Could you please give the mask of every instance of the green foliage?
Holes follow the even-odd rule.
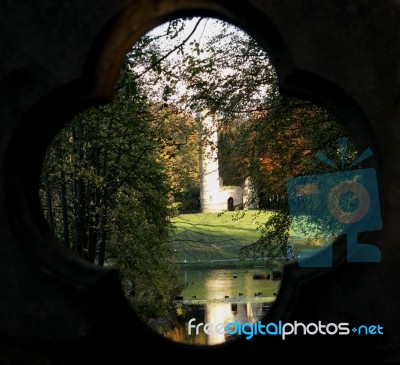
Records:
[[[165,122],[169,114],[156,112],[164,109],[150,103],[137,84],[129,58],[121,71],[113,103],[86,111],[78,115],[57,136],[48,151],[43,165],[41,197],[45,214],[52,230],[66,247],[88,261],[99,265],[118,266],[126,296],[142,316],[160,316],[171,310],[172,299],[181,291],[181,286],[168,242],[171,229],[170,219],[175,213],[170,204],[170,186],[166,168],[161,157],[165,148]]]
[[[179,295],[182,288],[177,281],[178,269],[174,264],[167,238],[170,234],[171,227],[167,219],[168,215],[166,209],[168,202],[151,183],[146,182],[143,187],[143,193],[133,192],[130,188],[120,192],[118,203],[112,213],[111,220],[115,222],[115,229],[111,231],[109,253],[111,261],[121,270],[123,287],[128,297],[139,312],[146,317],[152,317],[167,316],[173,309],[172,303],[174,298]]]
[[[178,202],[178,207],[179,213],[196,213],[200,211],[200,188],[194,184],[192,185],[188,184],[186,188],[181,190],[181,191],[176,193],[175,197],[175,201]]]
[[[257,192],[260,206],[265,209],[276,208],[276,215],[265,223],[262,237],[242,250],[242,257],[271,255],[271,259],[282,256],[286,249],[290,223],[285,182],[289,178],[302,175],[327,172],[327,168],[314,158],[313,154],[320,149],[333,159],[338,155],[337,146],[337,139],[347,135],[336,118],[327,110],[308,101],[279,95],[279,90],[277,77],[266,53],[254,40],[239,29],[221,21],[213,21],[219,28],[219,32],[207,37],[202,34],[187,41],[186,47],[180,47],[180,52],[175,62],[166,62],[163,67],[168,78],[159,77],[156,81],[162,84],[172,80],[175,86],[184,79],[185,92],[174,99],[182,108],[196,111],[207,110],[214,115],[218,122],[219,138],[218,144],[220,172],[225,184],[241,185],[246,177],[250,176]],[[195,25],[205,28],[212,20],[200,18]],[[354,147],[350,151],[354,155]]]
[[[330,168],[314,157],[315,151],[322,150],[334,161],[338,161],[340,157],[337,142],[339,137],[343,137],[347,135],[336,118],[328,111],[310,102],[295,98],[281,97],[276,99],[270,111],[256,119],[253,125],[248,125],[241,135],[244,139],[243,143],[248,152],[247,166],[241,165],[243,169],[247,169],[258,192],[260,207],[266,209],[276,208],[276,215],[266,221],[261,238],[242,250],[242,256],[269,257],[269,261],[277,257],[286,257],[287,245],[290,230],[290,226],[294,224],[290,217],[286,187],[287,179],[298,176],[320,174],[330,172]],[[304,236],[310,235],[323,240],[326,234],[324,225],[318,217],[305,217],[300,221],[296,221],[296,228],[302,232]],[[349,157],[354,156],[355,151],[350,142],[349,147]]]
[[[221,174],[225,182],[236,185],[251,177],[263,209],[275,208],[275,213],[261,224],[261,237],[247,244],[241,251],[242,257],[268,257],[272,260],[285,255],[290,222],[285,189],[286,178],[327,171],[323,165],[313,159],[313,153],[320,148],[333,159],[337,156],[336,141],[347,134],[331,113],[307,101],[279,96],[276,74],[267,55],[254,39],[224,22],[218,21],[220,32],[210,37],[193,36],[198,30],[205,29],[210,20],[198,18],[190,23],[182,19],[171,21],[163,31],[146,35],[131,49],[115,86],[114,100],[111,104],[88,110],[79,115],[55,138],[43,164],[42,184],[40,193],[44,212],[51,229],[66,247],[88,261],[101,265],[116,265],[120,268],[121,280],[128,298],[139,312],[146,316],[160,316],[170,311],[172,299],[181,289],[169,244],[172,230],[170,220],[176,213],[174,206],[191,209],[199,185],[198,146],[197,126],[191,113],[207,109],[217,120],[220,139],[218,145]],[[188,36],[187,24],[193,24]]]

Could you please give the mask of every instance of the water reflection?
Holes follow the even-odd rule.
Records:
[[[185,312],[181,319],[181,323],[165,336],[177,342],[201,345],[213,345],[220,344],[233,338],[224,331],[212,331],[208,335],[204,331],[204,323],[210,323],[214,325],[221,323],[225,327],[228,323],[236,321],[243,323],[248,322],[253,323],[261,320],[268,310],[275,298],[274,294],[279,290],[279,281],[253,279],[253,275],[260,270],[186,270],[183,275],[188,284],[182,294],[184,299],[182,303]],[[191,334],[189,334],[188,323],[191,318],[196,318],[192,323],[196,325],[203,323],[198,329],[197,334],[195,328],[191,328]]]
[[[249,322],[253,323],[259,320],[264,316],[265,312],[262,311],[263,305],[262,303],[252,303],[248,302],[246,303],[229,303],[209,304],[205,305],[204,314],[204,323],[224,323],[224,329],[227,324],[238,320],[241,323]],[[221,334],[214,332],[205,337],[206,343],[204,344],[211,345],[219,344],[225,342],[228,336],[225,332]]]

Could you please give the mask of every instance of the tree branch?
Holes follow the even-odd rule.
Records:
[[[133,80],[126,83],[114,89],[114,91],[118,91],[122,88],[128,85],[134,81],[135,81],[159,64],[167,58],[178,49],[182,47],[193,35],[198,27],[203,18],[200,18],[197,22],[193,28],[191,32],[181,43],[176,46],[166,54],[153,63],[142,72],[134,77]]]

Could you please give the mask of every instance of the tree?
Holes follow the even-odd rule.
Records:
[[[206,109],[213,114],[218,122],[219,134],[219,158],[221,173],[225,181],[231,184],[240,185],[246,177],[250,176],[257,190],[260,204],[264,209],[277,208],[276,215],[263,225],[261,239],[242,250],[243,256],[267,256],[273,258],[285,255],[290,222],[285,185],[285,181],[291,177],[327,171],[326,167],[313,158],[313,153],[320,149],[334,157],[337,156],[337,138],[348,136],[337,119],[328,111],[308,101],[294,98],[280,96],[276,74],[267,54],[254,40],[239,29],[221,21],[213,21],[220,28],[218,33],[207,37],[202,33],[196,37],[185,38],[185,47],[180,44],[179,53],[173,61],[164,62],[155,83],[160,90],[169,90],[169,93],[163,93],[163,100],[167,102],[172,100],[186,110],[198,111]],[[195,28],[205,27],[213,20],[200,18],[191,20]],[[177,86],[184,82],[181,93]],[[354,153],[351,144],[350,153]]]
[[[127,57],[116,86],[113,103],[81,113],[55,140],[43,164],[41,196],[45,215],[53,231],[67,247],[88,261],[102,265],[119,265],[121,278],[127,296],[143,316],[155,316],[168,313],[173,297],[181,291],[168,241],[173,230],[169,220],[176,212],[173,207],[178,203],[183,207],[198,182],[197,127],[191,114],[206,109],[218,119],[220,163],[222,174],[226,181],[238,184],[250,175],[258,192],[260,202],[265,209],[270,208],[271,196],[280,198],[274,199],[276,214],[262,225],[262,238],[242,249],[242,254],[275,258],[283,255],[286,248],[290,221],[284,181],[291,177],[323,170],[312,158],[312,153],[321,148],[334,155],[337,137],[346,135],[337,120],[325,110],[309,102],[280,96],[276,75],[267,55],[252,38],[224,22],[218,21],[221,32],[208,38],[191,38],[209,19],[192,19],[193,28],[187,33],[187,20],[171,21],[163,32],[148,34],[137,43]]]
[[[181,288],[177,267],[171,264],[174,259],[168,243],[171,230],[170,218],[176,213],[170,203],[171,190],[167,172],[162,156],[166,154],[166,120],[171,116],[171,111],[166,112],[164,105],[151,104],[136,83],[135,74],[132,70],[132,59],[128,58],[120,73],[113,103],[88,110],[76,116],[67,127],[58,134],[48,151],[43,165],[41,195],[45,216],[54,233],[67,248],[86,260],[99,265],[113,265],[119,268],[122,283],[126,295],[140,315],[146,318],[165,315],[170,312],[174,297],[180,294]]]

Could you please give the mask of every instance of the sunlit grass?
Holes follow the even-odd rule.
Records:
[[[171,242],[172,249],[178,262],[225,262],[238,259],[240,250],[244,245],[254,242],[260,238],[261,234],[261,228],[265,223],[274,213],[274,211],[249,210],[247,211],[224,212],[223,214],[215,213],[204,213],[182,214],[174,218],[173,222],[175,229]],[[321,247],[321,239],[315,236],[312,229],[308,235],[293,235],[293,227],[291,227],[291,237],[295,243],[296,247],[296,254],[306,249]]]
[[[264,212],[256,210],[247,210],[249,211],[225,212],[223,214],[215,213],[206,213],[184,214],[177,216],[173,221],[175,229],[172,246],[178,261],[215,260],[221,260],[238,259],[240,248],[257,240],[261,236],[260,225],[268,219],[272,212]]]

